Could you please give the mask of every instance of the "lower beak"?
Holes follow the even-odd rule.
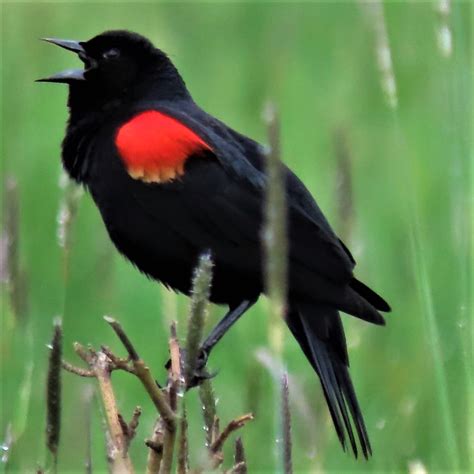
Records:
[[[49,77],[45,78],[39,79],[35,82],[43,82],[64,83],[68,84],[72,82],[81,81],[85,81],[84,70],[82,69],[69,69],[53,75]],[[85,51],[80,41],[71,40],[67,40],[52,38],[43,38],[44,41],[54,44],[60,47],[76,53],[80,55],[86,55]]]
[[[79,81],[85,81],[84,70],[82,69],[69,69],[64,71],[63,71],[53,75],[46,78],[37,79],[35,82],[45,82],[60,83],[64,83],[68,84],[72,82]]]

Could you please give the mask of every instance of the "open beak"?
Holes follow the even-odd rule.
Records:
[[[80,53],[84,53],[85,55],[85,51],[80,41],[60,39],[54,38],[42,38],[43,41],[53,44],[73,52]]]
[[[53,75],[49,77],[36,80],[36,82],[47,82],[64,83],[69,84],[75,81],[85,81],[84,69],[69,69]],[[43,38],[42,40],[56,45],[60,47],[76,53],[85,57],[86,53],[80,41],[51,38]]]

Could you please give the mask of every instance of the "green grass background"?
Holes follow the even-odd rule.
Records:
[[[18,182],[20,205],[19,259],[27,277],[27,308],[20,323],[12,313],[5,287],[2,291],[0,440],[10,424],[15,440],[9,454],[8,472],[31,472],[46,459],[44,444],[45,408],[45,370],[54,315],[63,317],[66,357],[75,362],[72,341],[122,348],[101,317],[107,313],[119,318],[159,380],[164,378],[163,362],[167,359],[167,324],[174,300],[117,255],[89,196],[82,197],[72,230],[68,277],[63,276],[63,251],[57,244],[57,216],[62,194],[58,184],[60,173],[60,144],[67,115],[65,86],[33,83],[35,79],[79,64],[73,55],[37,40],[46,36],[87,39],[106,29],[125,28],[143,33],[171,55],[199,105],[242,132],[264,143],[266,134],[261,111],[266,100],[272,99],[280,109],[283,157],[308,186],[336,229],[345,229],[338,214],[337,165],[333,134],[342,129],[348,144],[352,182],[353,226],[348,243],[358,260],[357,275],[384,295],[394,308],[384,329],[344,317],[351,357],[351,371],[373,443],[374,457],[368,462],[356,461],[341,451],[328,416],[318,381],[291,336],[287,334],[283,360],[310,409],[304,414],[293,404],[294,469],[303,472],[406,472],[413,461],[420,460],[429,472],[474,471],[472,320],[472,190],[473,178],[472,123],[472,8],[468,2],[453,2],[448,21],[453,35],[453,54],[447,59],[439,51],[436,36],[441,20],[434,2],[385,2],[384,9],[398,92],[398,109],[387,107],[375,58],[373,28],[357,2],[271,3],[131,3],[41,2],[2,3],[2,179],[12,175]],[[257,349],[268,344],[268,317],[262,300],[226,337],[210,358],[210,368],[221,370],[213,383],[219,398],[218,409],[223,422],[247,411],[255,411],[256,419],[242,431],[250,472],[281,471],[278,454],[278,414],[272,377],[254,356]],[[58,472],[82,472],[86,451],[84,389],[92,382],[64,373],[63,423]],[[150,434],[155,412],[135,379],[126,374],[115,374],[114,379],[121,410],[128,416],[136,403],[143,406],[144,415],[130,455],[140,471],[146,456],[142,440]],[[194,393],[187,396],[194,461],[204,438],[198,399]],[[106,470],[102,418],[96,406],[93,416],[93,459],[95,472]],[[181,332],[189,303],[179,296],[177,303]],[[223,313],[223,308],[212,308],[209,325]]]

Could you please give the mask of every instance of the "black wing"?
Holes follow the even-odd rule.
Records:
[[[234,131],[221,122],[206,113],[193,104],[177,110],[173,107],[160,104],[157,109],[168,114],[183,122],[204,139],[212,148],[217,159],[229,176],[245,192],[249,192],[255,196],[253,204],[261,210],[266,180],[263,147],[254,141]],[[293,223],[301,230],[301,236],[294,240],[298,240],[307,235],[311,240],[310,247],[305,246],[304,238],[298,243],[310,252],[303,257],[306,262],[312,253],[316,253],[319,259],[325,259],[324,254],[328,256],[331,268],[324,268],[324,262],[315,270],[336,281],[347,281],[351,279],[354,262],[351,256],[347,253],[309,192],[295,174],[285,166],[286,177],[287,201],[289,206],[290,230]]]
[[[171,184],[171,188],[180,190],[175,197],[179,203],[180,216],[174,215],[170,222],[176,231],[192,236],[194,244],[202,248],[211,248],[219,260],[225,265],[240,272],[262,272],[260,234],[262,226],[265,185],[263,148],[255,142],[234,131],[193,105],[179,108],[156,103],[156,109],[177,119],[190,128],[211,146],[213,153],[202,158],[192,157],[188,160],[187,170],[181,183]],[[335,304],[342,310],[371,321],[381,323],[381,317],[374,308],[352,288],[354,260],[343,244],[339,240],[305,186],[289,169],[285,167],[288,210],[290,290],[305,294],[312,298]],[[162,185],[137,186],[137,199],[148,203],[152,200],[161,198]]]

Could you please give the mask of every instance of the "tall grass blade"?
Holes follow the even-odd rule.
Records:
[[[267,183],[265,207],[265,221],[263,233],[263,241],[265,252],[265,284],[270,306],[270,343],[276,354],[281,354],[283,346],[283,337],[282,320],[285,316],[287,291],[287,254],[288,248],[286,222],[287,217],[285,183],[284,171],[281,161],[279,122],[275,106],[269,102],[264,112],[264,116],[268,130],[269,148],[266,154],[266,167]]]
[[[284,474],[290,474],[293,472],[292,457],[292,445],[291,422],[291,418],[289,402],[289,393],[288,374],[284,373],[281,378],[281,407],[282,429],[282,447]]]

